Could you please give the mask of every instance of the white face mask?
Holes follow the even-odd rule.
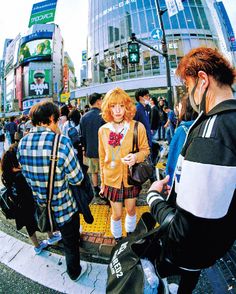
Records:
[[[146,99],[144,99],[144,104],[146,105],[150,105],[150,101]]]

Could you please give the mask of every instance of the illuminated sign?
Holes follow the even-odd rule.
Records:
[[[45,96],[50,94],[51,73],[51,70],[47,69],[43,70],[30,70],[29,73],[29,96]]]
[[[52,40],[50,39],[37,39],[21,45],[19,52],[19,57],[18,59],[19,63],[26,62],[32,60],[49,60],[51,59],[52,51]]]

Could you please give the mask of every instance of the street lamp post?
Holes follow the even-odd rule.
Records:
[[[172,95],[171,78],[169,61],[168,50],[167,45],[165,31],[162,16],[167,10],[168,9],[162,10],[160,9],[159,0],[156,0],[157,11],[158,11],[161,29],[163,34],[161,44],[162,42],[162,54],[165,59],[166,63],[166,67],[167,85],[167,98],[169,107],[172,108],[173,106],[173,99]]]

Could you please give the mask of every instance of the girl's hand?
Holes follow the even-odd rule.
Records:
[[[136,155],[132,153],[129,154],[122,159],[122,161],[123,163],[128,165],[129,167],[133,166],[136,162]]]
[[[102,196],[103,198],[104,190],[104,185],[101,185],[99,194],[101,198]]]

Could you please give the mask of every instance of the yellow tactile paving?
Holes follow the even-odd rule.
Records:
[[[156,168],[159,169],[165,169],[166,168],[165,163],[166,162],[160,162],[156,164]]]
[[[99,233],[103,235],[105,237],[112,237],[110,230],[110,228],[111,208],[109,206],[105,205],[91,205],[90,208],[92,213],[94,217],[94,221],[91,225],[86,223],[83,218],[82,216],[81,218],[81,222],[82,228],[84,233]],[[139,220],[142,214],[143,213],[149,211],[149,207],[147,206],[139,206],[136,208],[137,214],[137,221]],[[125,216],[125,208],[123,208],[122,226],[123,228],[123,236],[125,236],[124,224]]]

